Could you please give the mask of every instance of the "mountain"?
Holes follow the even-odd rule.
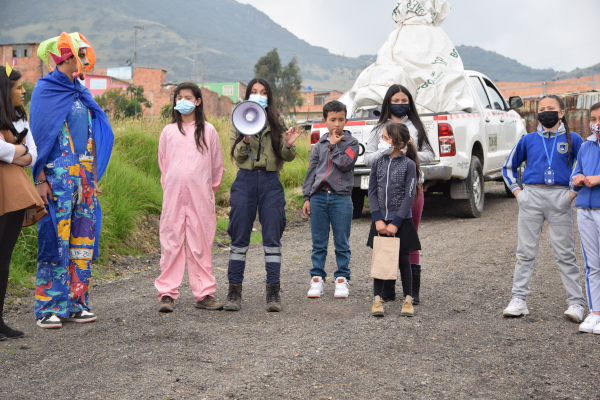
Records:
[[[123,66],[133,59],[134,39],[134,26],[143,26],[145,30],[137,30],[137,65],[168,70],[167,80],[176,81],[193,80],[194,63],[189,60],[197,58],[196,81],[202,82],[202,65],[204,65],[204,81],[249,81],[253,76],[253,68],[258,58],[276,47],[284,64],[296,56],[300,66],[304,85],[310,85],[317,89],[335,89],[343,91],[350,88],[361,71],[377,57],[369,54],[354,58],[331,54],[327,49],[309,44],[274,22],[265,14],[252,6],[232,0],[110,0],[75,3],[65,0],[40,1],[36,0],[3,1],[0,23],[0,44],[39,42],[64,32],[80,31],[90,40],[97,54],[97,67]],[[556,77],[571,76],[551,69],[534,69],[494,52],[471,46],[457,46],[466,68],[483,72],[493,80],[522,82],[550,80]],[[568,73],[588,75],[600,70],[600,64],[590,68]],[[321,27],[307,27],[307,29],[321,29]]]
[[[476,46],[458,45],[456,49],[460,55],[465,69],[478,71],[484,74],[494,81],[509,82],[530,82],[551,80],[556,78],[562,72],[551,69],[535,69],[524,65],[513,59],[501,55],[492,51],[488,51]],[[375,60],[378,55],[362,55],[357,58],[364,60]]]
[[[582,69],[578,68],[568,73],[564,73],[557,76],[556,78],[560,80],[577,78],[587,76],[600,74],[600,63],[590,67]]]
[[[485,50],[479,47],[462,45],[456,47],[463,61],[465,69],[475,70],[484,74],[494,81],[511,82],[530,82],[551,80],[561,72],[550,69],[535,69],[524,65],[513,59],[501,55],[495,52]]]
[[[81,31],[91,43],[97,54],[97,67],[121,66],[133,59],[134,39],[134,26],[145,27],[137,35],[137,65],[164,69],[168,71],[168,79],[172,81],[190,80],[193,75],[193,63],[185,58],[193,59],[197,55],[197,77],[200,82],[202,74],[201,60],[204,60],[205,81],[238,81],[246,82],[253,77],[253,68],[258,58],[273,48],[277,48],[283,63],[289,62],[293,56],[297,56],[305,82],[316,83],[318,87],[335,86],[338,82],[345,86],[352,82],[364,67],[365,61],[334,55],[324,48],[310,45],[271,20],[267,15],[252,6],[239,3],[233,0],[143,0],[139,1],[105,0],[101,2],[85,2],[75,3],[65,0],[42,2],[35,0],[4,2],[0,22],[0,43],[38,42],[65,32]]]

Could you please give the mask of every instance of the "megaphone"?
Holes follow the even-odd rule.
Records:
[[[232,113],[232,123],[238,132],[245,136],[253,136],[262,132],[267,123],[267,116],[266,112],[261,105],[253,101],[241,101],[234,109]]]

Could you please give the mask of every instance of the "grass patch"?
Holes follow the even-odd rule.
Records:
[[[155,119],[126,120],[111,120],[115,138],[113,152],[110,164],[99,186],[103,192],[99,197],[103,213],[102,229],[100,241],[100,256],[96,263],[105,264],[111,256],[140,254],[145,251],[139,242],[139,233],[144,227],[142,221],[150,215],[160,216],[163,192],[160,183],[160,172],[157,159],[159,137],[167,121]],[[9,285],[13,293],[23,288],[32,288],[35,284],[35,274],[37,262],[37,226],[23,228],[13,254],[10,270]],[[286,163],[281,173],[281,180],[286,192],[289,209],[301,209],[301,188],[308,166],[308,154],[310,150],[310,141],[308,135],[304,133],[296,142],[298,153],[294,161]],[[225,172],[221,186],[216,196],[217,205],[224,208],[229,206],[229,194],[231,185],[235,179],[238,169],[230,155],[229,135],[230,121],[226,118],[209,118],[209,122],[214,125],[219,134],[225,165]],[[227,218],[217,218],[217,232],[225,233],[229,222]],[[251,243],[263,242],[261,232],[252,232]]]

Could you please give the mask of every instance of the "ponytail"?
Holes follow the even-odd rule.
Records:
[[[417,179],[418,180],[421,175],[420,162],[416,145],[412,140],[408,128],[402,123],[398,123],[388,120],[384,127],[388,135],[392,138],[392,143],[396,146],[401,142],[405,143],[406,151],[405,155],[415,163]],[[413,202],[416,202],[422,190],[421,186],[417,184],[416,187],[416,195]]]
[[[420,162],[418,155],[418,151],[416,145],[413,141],[409,141],[406,145],[406,156],[414,162],[416,166],[417,182],[421,175]],[[417,184],[416,187],[416,195],[413,202],[416,202],[422,190],[421,185]]]

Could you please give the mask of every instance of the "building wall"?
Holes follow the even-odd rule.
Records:
[[[15,63],[14,68],[20,72],[23,76],[23,79],[35,83],[39,79],[47,74],[48,69],[37,55],[37,50],[40,44],[30,43],[25,44],[12,44],[0,45],[1,61],[3,67],[8,63],[11,67],[14,59]],[[27,50],[27,57],[13,57],[13,50],[17,51],[18,48],[25,49]]]
[[[90,91],[93,96],[102,95],[108,90],[118,88],[126,90],[129,85],[128,83],[123,81],[106,76],[98,75],[87,74],[85,78],[85,85]],[[96,84],[99,83],[96,81],[104,81],[104,88],[92,88],[92,81]]]
[[[512,96],[530,97],[537,96],[542,96],[548,94],[560,94],[589,91],[594,90],[600,90],[600,75],[594,75],[585,77],[571,79],[546,82],[497,82],[496,84],[506,99]]]
[[[330,101],[339,99],[344,94],[335,90],[333,91],[302,91],[301,94],[303,97],[303,105],[295,107],[295,113],[293,107],[288,111],[294,114],[297,122],[305,122],[308,120],[319,120],[323,118],[323,105]],[[320,98],[319,104],[315,104],[315,96]]]
[[[239,99],[244,97],[246,90],[246,86],[240,82],[211,82],[205,83],[203,87],[215,92],[220,96],[225,96],[232,100],[236,104],[239,100]],[[232,91],[232,94],[223,95],[226,86]]]

